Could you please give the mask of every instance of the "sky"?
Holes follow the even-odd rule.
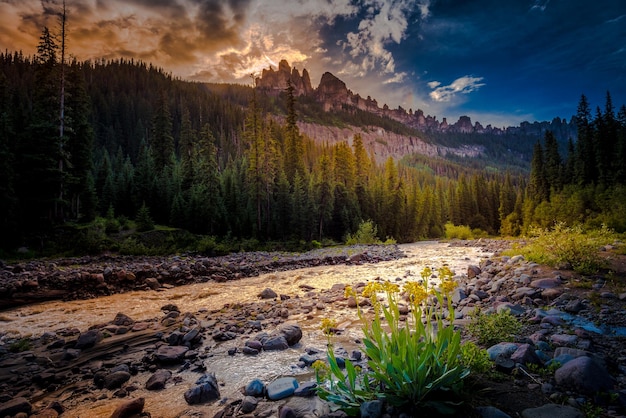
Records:
[[[498,127],[516,125],[523,121],[544,121],[559,117],[568,119],[575,114],[581,95],[585,94],[592,106],[604,108],[607,90],[616,108],[626,103],[626,0],[171,0],[67,0],[67,52],[80,60],[131,58],[152,63],[179,78],[198,81],[251,84],[250,74],[257,74],[284,59],[300,71],[306,67],[316,88],[324,72],[329,71],[341,79],[353,93],[371,97],[391,108],[421,109],[428,115],[454,122],[462,115],[470,116],[472,120]],[[0,49],[34,55],[44,25],[59,33],[58,15],[62,0],[0,0]]]

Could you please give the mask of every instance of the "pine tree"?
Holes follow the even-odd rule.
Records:
[[[579,184],[591,184],[597,180],[595,151],[593,137],[593,128],[591,125],[591,117],[589,104],[585,95],[582,95],[579,103],[576,117],[577,131],[577,148],[576,171],[576,176]]]
[[[294,94],[294,87],[288,79],[288,86],[286,91],[287,95],[287,114],[285,130],[285,171],[289,179],[295,179],[295,174],[299,172],[301,176],[304,175],[304,151],[301,134],[297,125],[297,116],[295,106],[296,100]]]
[[[561,157],[558,150],[558,144],[554,135],[551,131],[547,131],[544,136],[545,158],[545,174],[547,183],[549,188],[557,192],[562,189],[563,165]]]
[[[171,161],[171,157],[174,152],[174,140],[172,130],[172,120],[169,108],[166,92],[162,90],[158,97],[155,114],[153,118],[151,136],[150,146],[154,155],[155,165],[159,171],[163,169],[169,165]]]
[[[549,187],[546,175],[544,153],[541,145],[538,141],[534,147],[533,156],[531,162],[531,170],[528,191],[529,196],[537,203],[549,200]]]
[[[332,171],[329,157],[328,157],[325,150],[319,161],[319,166],[317,172],[317,178],[315,188],[316,193],[315,198],[317,205],[317,227],[318,238],[321,243],[324,236],[324,227],[331,220],[333,211],[333,190]]]

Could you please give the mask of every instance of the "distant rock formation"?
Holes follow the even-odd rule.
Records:
[[[322,106],[325,111],[341,110],[347,107],[351,107],[380,116],[389,118],[424,132],[456,132],[460,133],[517,134],[543,136],[547,130],[553,131],[558,140],[565,141],[570,138],[576,139],[576,124],[574,119],[569,123],[564,119],[556,118],[550,122],[524,122],[518,127],[499,128],[488,125],[484,128],[478,121],[473,124],[469,116],[460,116],[457,122],[450,124],[444,117],[440,123],[435,116],[425,115],[421,109],[413,110],[406,110],[400,106],[396,109],[390,109],[386,103],[381,109],[376,100],[369,96],[365,99],[349,90],[344,82],[329,72],[324,73],[317,88],[312,87],[309,74],[306,69],[302,69],[302,76],[296,68],[292,68],[286,60],[281,60],[277,70],[271,68],[263,70],[261,76],[255,80],[257,88],[271,95],[277,95],[286,89],[290,80],[296,96],[305,96],[314,97]]]

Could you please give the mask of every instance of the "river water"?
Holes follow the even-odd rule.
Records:
[[[435,270],[446,264],[457,274],[466,273],[468,264],[479,264],[481,259],[492,255],[474,247],[451,247],[446,244],[431,241],[399,245],[406,258],[373,264],[321,266],[268,274],[229,282],[192,284],[162,291],[132,292],[93,299],[64,302],[55,301],[3,311],[0,326],[0,335],[28,337],[68,328],[86,329],[90,326],[111,321],[119,311],[138,321],[162,317],[161,306],[174,302],[184,313],[218,309],[228,303],[255,301],[260,290],[269,287],[278,293],[293,296],[304,294],[300,285],[305,284],[319,290],[328,289],[337,283],[352,284],[380,278],[394,281],[417,280],[423,268],[429,266]],[[267,382],[281,376],[299,376],[301,381],[311,379],[310,371],[295,366],[305,347],[324,348],[325,338],[319,329],[321,317],[333,317],[345,331],[338,342],[349,350],[360,333],[358,322],[353,311],[331,311],[327,309],[307,316],[290,316],[289,320],[298,324],[303,330],[303,338],[297,346],[281,352],[264,352],[253,358],[238,355],[228,356],[224,355],[228,348],[243,344],[239,341],[218,344],[206,340],[204,349],[213,355],[204,361],[207,371],[214,372],[221,386],[220,391],[223,398],[237,397],[237,391],[255,377]],[[159,392],[150,392],[140,389],[132,394],[133,397],[145,396],[146,402],[145,409],[155,418],[211,416],[219,408],[217,404],[190,407],[184,402],[183,393],[199,378],[197,373],[186,372],[178,373],[173,370],[179,381]],[[109,417],[115,406],[125,400],[109,399],[77,401],[60,397],[60,401],[72,402],[70,410],[64,413],[63,417]],[[149,375],[141,373],[130,380],[142,388]]]

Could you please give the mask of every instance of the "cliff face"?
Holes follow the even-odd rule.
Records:
[[[264,69],[261,76],[255,80],[256,86],[270,94],[278,94],[286,89],[290,80],[294,89],[295,96],[310,95],[314,93],[308,72],[305,68],[301,76],[299,72],[296,68],[292,69],[286,60],[281,60],[279,64],[278,70],[271,69]]]

